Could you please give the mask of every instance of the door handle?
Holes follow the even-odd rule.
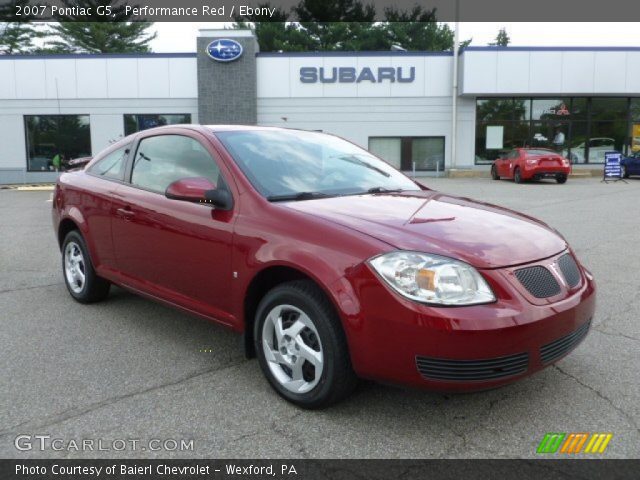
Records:
[[[115,211],[126,220],[128,220],[134,217],[135,213],[127,206],[128,207],[119,208]]]

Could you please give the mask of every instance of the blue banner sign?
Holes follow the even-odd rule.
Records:
[[[622,154],[619,152],[612,151],[608,152],[605,152],[604,177],[606,179],[618,179],[622,178],[622,169],[621,162]]]

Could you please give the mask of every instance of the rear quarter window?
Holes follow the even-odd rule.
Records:
[[[101,159],[91,166],[88,171],[96,175],[111,179],[123,180],[124,171],[128,154],[129,153],[130,145],[126,145],[113,151]]]

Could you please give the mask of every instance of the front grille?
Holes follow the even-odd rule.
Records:
[[[528,355],[526,352],[518,354],[490,359],[476,360],[463,360],[441,359],[416,356],[416,362],[417,368],[421,375],[427,379],[458,381],[491,380],[519,374],[525,372],[528,368]]]
[[[560,286],[549,270],[541,266],[534,266],[521,269],[515,271],[515,275],[525,288],[536,298],[544,298],[551,297],[560,293],[561,291]]]
[[[558,258],[558,265],[568,285],[572,288],[578,285],[580,281],[580,275],[579,268],[573,257],[568,253]]]
[[[591,320],[589,321],[570,334],[560,338],[550,343],[545,345],[540,348],[540,354],[542,363],[545,364],[552,362],[563,356],[578,345],[586,335],[590,327]]]

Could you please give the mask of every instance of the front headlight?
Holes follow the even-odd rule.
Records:
[[[415,301],[432,304],[452,306],[473,305],[494,302],[496,299],[490,287],[476,269],[466,263],[442,256],[424,253],[408,251],[395,251],[372,258],[369,263],[374,269],[391,287],[404,296]]]

